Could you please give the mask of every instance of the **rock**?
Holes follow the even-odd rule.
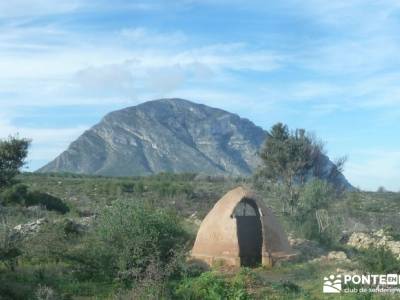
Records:
[[[318,257],[321,257],[324,253],[325,255],[326,251],[320,247],[318,243],[317,242],[299,238],[293,238],[290,234],[288,237],[289,243],[293,249],[301,254],[301,258],[308,260]]]
[[[87,231],[93,222],[95,218],[95,216],[90,216],[92,217],[85,217],[77,219],[69,219],[69,218],[61,220],[64,224],[64,229],[67,234],[72,234],[70,233],[77,234],[81,234]]]
[[[381,229],[377,231],[373,234],[377,237],[383,238],[387,236],[385,230],[383,229]]]
[[[50,224],[63,224],[66,233],[81,233],[86,231],[93,222],[96,216],[92,216],[88,217],[80,218],[75,220],[71,219],[59,219],[55,220]],[[12,238],[15,239],[20,239],[38,233],[43,226],[50,222],[45,218],[41,218],[29,223],[16,225],[13,229]]]
[[[14,237],[24,237],[28,235],[34,234],[38,232],[44,224],[48,223],[48,220],[45,218],[40,218],[42,219],[38,219],[35,221],[24,224],[20,224],[14,227],[13,229],[13,233]]]
[[[85,232],[87,228],[87,226],[85,226],[70,219],[67,219],[65,220],[64,229],[67,234],[80,234]]]
[[[194,212],[194,213],[190,215],[188,219],[190,219],[188,220],[198,226],[202,225],[201,224],[201,220],[197,217],[197,212]]]
[[[334,261],[342,263],[350,264],[351,262],[350,258],[349,260],[345,252],[341,251],[332,251],[327,254],[328,255],[323,255],[319,257],[313,259],[312,262],[330,261]]]
[[[92,225],[92,224],[94,221],[96,217],[95,215],[90,215],[92,216],[83,217],[79,219],[78,218],[78,223],[79,223],[84,226],[88,226]]]
[[[184,172],[203,173],[209,175],[251,175],[253,170],[259,165],[260,159],[257,153],[267,137],[268,133],[248,120],[223,110],[210,107],[181,99],[160,99],[109,113],[96,125],[82,134],[70,147],[54,160],[39,170],[39,172],[67,172],[120,176],[145,175],[156,174],[162,172]]]
[[[367,248],[372,247],[370,246],[376,245],[377,241],[373,236],[367,233],[359,232],[353,232],[350,237],[347,244],[354,247],[358,249]]]
[[[351,235],[347,244],[357,249],[367,249],[371,247],[378,247],[383,246],[392,251],[395,256],[400,260],[400,241],[394,241],[392,236],[382,229],[372,233],[360,232],[355,232]]]
[[[341,251],[332,251],[328,253],[327,258],[329,260],[346,261],[348,261],[349,260],[345,252]]]

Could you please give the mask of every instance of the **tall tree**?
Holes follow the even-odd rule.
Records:
[[[313,137],[306,134],[305,130],[297,128],[294,132],[290,132],[287,126],[281,123],[277,123],[271,128],[269,136],[265,143],[260,155],[264,163],[262,173],[262,175],[274,182],[283,184],[287,192],[287,196],[283,199],[283,211],[293,214],[295,209],[298,204],[299,197],[299,193],[297,186],[302,185],[305,181],[307,177],[312,171],[323,151],[323,147],[322,143],[317,143]]]
[[[21,167],[25,164],[25,159],[28,153],[28,149],[30,144],[30,140],[22,138],[14,137],[10,137],[0,141],[0,189],[1,189],[12,184],[15,177],[19,172]]]

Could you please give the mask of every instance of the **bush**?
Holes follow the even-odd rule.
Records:
[[[373,247],[363,250],[359,250],[356,256],[356,259],[359,263],[362,271],[370,273],[379,274],[383,274],[396,273],[400,272],[400,263],[395,256],[388,248],[382,247]]]
[[[283,281],[275,284],[273,284],[273,288],[280,291],[285,294],[298,294],[301,292],[301,288],[296,284],[290,281]]]
[[[156,266],[158,270],[164,272],[163,276],[169,276],[174,272],[175,262],[187,238],[186,232],[182,229],[179,218],[175,215],[166,211],[146,205],[142,203],[125,201],[115,201],[112,206],[104,209],[100,214],[95,226],[81,252],[75,255],[77,266],[83,275],[88,276],[95,274],[104,278],[120,280],[125,283],[138,282],[146,277],[146,272],[149,272],[149,266]]]
[[[28,206],[36,205],[40,205],[44,206],[47,210],[50,210],[59,212],[63,214],[69,212],[69,207],[60,199],[49,194],[36,191],[32,191],[34,192],[29,192],[25,201],[25,205]]]
[[[0,200],[3,205],[14,205],[27,206],[40,205],[44,206],[47,210],[51,210],[59,212],[63,214],[67,213],[69,210],[68,206],[60,199],[49,194],[36,191],[29,191],[27,186],[21,184],[17,184],[5,190],[0,194]]]
[[[330,205],[336,198],[336,192],[332,185],[325,181],[321,180],[314,180],[309,182],[301,189],[300,198],[300,205],[295,219],[296,227],[304,238],[317,241],[322,244],[329,246],[334,243],[334,239],[338,234],[338,228],[334,223],[329,215],[328,209]]]
[[[175,299],[196,300],[203,300],[226,299],[236,299],[238,300],[251,299],[245,287],[245,280],[240,273],[231,280],[225,279],[213,272],[206,272],[195,278],[186,278],[179,284],[175,292]]]
[[[12,205],[25,205],[25,200],[27,197],[28,193],[28,189],[26,185],[20,184],[16,184],[4,190],[0,195],[0,199],[1,203],[5,206]]]

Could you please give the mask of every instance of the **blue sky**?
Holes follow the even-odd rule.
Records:
[[[312,131],[325,142],[330,158],[348,155],[345,174],[352,184],[366,190],[375,190],[379,185],[395,191],[400,190],[400,68],[400,5],[398,1],[346,0],[329,1],[315,0],[255,1],[229,0],[124,1],[88,0],[16,0],[0,2],[0,138],[17,133],[21,136],[33,138],[33,142],[28,161],[29,170],[35,170],[56,156],[85,130],[95,124],[107,112],[153,99],[165,97],[179,97],[225,109],[247,118],[266,129],[279,121],[286,123],[292,128],[300,127]]]

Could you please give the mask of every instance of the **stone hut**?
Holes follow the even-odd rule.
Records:
[[[217,261],[230,266],[251,266],[260,265],[271,266],[278,260],[291,258],[294,254],[289,244],[288,239],[277,219],[261,200],[257,199],[254,194],[242,187],[238,187],[230,191],[219,200],[201,223],[191,255],[193,259],[202,261],[212,266]]]

